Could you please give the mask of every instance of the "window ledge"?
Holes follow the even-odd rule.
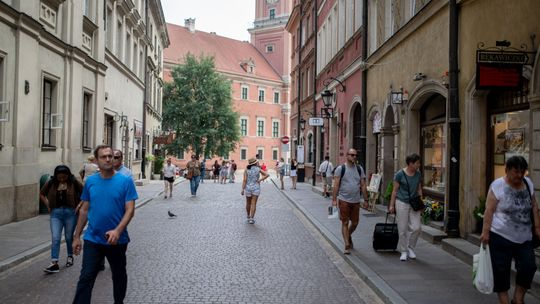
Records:
[[[82,148],[83,152],[88,153],[89,153],[93,150],[92,149],[91,147],[84,147]]]
[[[42,152],[56,151],[56,146],[42,146],[41,149]]]

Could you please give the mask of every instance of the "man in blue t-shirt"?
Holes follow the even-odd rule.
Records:
[[[127,287],[126,253],[129,236],[126,228],[134,214],[135,202],[138,197],[132,178],[120,173],[115,172],[113,165],[113,151],[111,147],[106,145],[101,145],[95,148],[94,154],[98,162],[100,172],[89,177],[85,184],[81,197],[82,205],[73,242],[74,255],[79,255],[81,251],[81,241],[80,236],[88,220],[88,226],[84,236],[84,249],[82,267],[73,303],[90,303],[93,286],[101,265],[101,261],[106,257],[112,269],[114,303],[123,303]]]

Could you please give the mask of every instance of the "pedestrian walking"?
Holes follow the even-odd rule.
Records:
[[[117,174],[114,170],[112,162],[113,156],[113,149],[107,145],[98,145],[94,151],[100,170],[100,174],[95,174],[88,178],[84,186],[81,198],[83,204],[81,208],[72,246],[75,255],[79,255],[81,251],[81,238],[82,231],[88,221],[88,226],[84,235],[84,243],[82,267],[73,303],[91,303],[91,298],[93,286],[100,267],[100,261],[106,257],[111,267],[114,303],[122,303],[125,297],[127,286],[126,253],[127,247],[130,240],[127,227],[134,214],[135,208],[135,201],[138,197],[133,180],[122,174]]]
[[[165,187],[164,194],[164,198],[167,199],[167,195],[169,192],[169,197],[173,198],[172,197],[173,188],[176,175],[176,167],[172,162],[171,158],[167,158],[167,164],[163,167],[162,171],[164,176],[164,189]]]
[[[297,176],[297,168],[298,162],[295,160],[297,159],[292,158],[291,160],[290,175],[292,182],[292,189],[296,190]]]
[[[228,162],[224,161],[223,161],[221,166],[220,173],[220,183],[222,184],[226,183],[228,172],[228,167],[229,169]]]
[[[352,234],[355,230],[359,222],[360,203],[364,203],[364,208],[367,208],[368,198],[366,180],[366,176],[362,167],[356,163],[357,151],[354,149],[349,149],[347,155],[347,162],[337,167],[334,177],[334,186],[332,204],[334,206],[339,206],[340,218],[342,225],[342,234],[345,246],[344,254],[350,254],[350,250],[353,249]]]
[[[230,183],[234,183],[235,181],[235,173],[237,169],[237,165],[234,160],[231,160],[229,168],[229,181]]]
[[[285,163],[283,158],[279,158],[281,159],[276,163],[276,171],[278,174],[278,175],[280,182],[281,190],[284,190],[284,183],[283,179],[285,174]]]
[[[323,191],[323,196],[328,197],[330,197],[330,193],[332,189],[332,185],[333,173],[334,169],[333,165],[329,160],[329,156],[327,155],[324,160],[321,164],[319,168],[319,172],[322,177]]]
[[[72,246],[74,229],[77,221],[76,208],[79,203],[83,186],[73,175],[68,167],[64,165],[59,165],[54,170],[53,177],[45,183],[40,192],[40,199],[47,207],[50,214],[50,225],[52,241],[51,246],[51,264],[43,270],[48,273],[55,273],[59,272],[59,265],[58,265],[62,232],[64,229],[67,253],[67,260],[65,266],[69,267],[73,265],[73,250]]]
[[[243,178],[241,195],[246,195],[246,203],[247,221],[250,225],[255,223],[254,215],[255,216],[257,200],[261,193],[260,182],[265,180],[269,175],[259,167],[258,158],[252,158],[248,160],[248,165],[244,173]]]
[[[527,290],[531,288],[531,284],[537,268],[535,261],[534,247],[532,241],[533,233],[540,238],[540,217],[534,191],[534,186],[530,178],[525,177],[528,167],[527,161],[521,156],[512,156],[505,163],[505,176],[498,178],[491,183],[487,196],[484,216],[483,227],[480,239],[483,244],[489,244],[494,280],[494,292],[498,293],[499,303],[514,303],[519,304],[524,303],[524,296]],[[513,299],[509,302],[509,294],[512,258],[515,260],[516,273]]]
[[[97,165],[97,161],[94,156],[95,155],[90,155],[87,157],[87,161],[79,171],[79,174],[81,178],[82,183],[84,184],[84,183],[88,177],[95,173],[99,171],[99,169]]]
[[[131,170],[130,170],[124,166],[123,161],[123,153],[122,151],[118,149],[114,149],[113,152],[113,167],[115,171],[121,174],[123,174],[133,179],[133,176]]]
[[[396,218],[399,236],[398,247],[398,251],[401,252],[400,261],[407,261],[408,258],[412,259],[416,259],[416,254],[414,251],[419,236],[421,232],[421,214],[423,210],[415,211],[410,204],[410,200],[418,196],[422,197],[422,179],[419,170],[421,157],[415,153],[406,156],[406,167],[395,173],[393,181],[393,189],[389,209],[390,214],[396,212]]]
[[[196,196],[197,191],[199,184],[201,176],[201,166],[197,156],[196,155],[192,155],[190,160],[187,164],[188,175],[191,175],[190,184],[190,189],[192,197]]]
[[[213,176],[214,184],[217,181],[219,184],[220,178],[220,173],[221,167],[218,162],[218,160],[215,160],[215,162],[212,167],[213,172]]]
[[[204,183],[205,176],[206,172],[206,160],[204,157],[200,162],[200,168],[201,174],[200,183]]]

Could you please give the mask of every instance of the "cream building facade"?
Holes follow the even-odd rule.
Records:
[[[383,177],[383,191],[397,170],[405,166],[405,156],[414,152],[421,154],[424,195],[445,205],[444,217],[439,222],[441,229],[446,229],[449,221],[449,205],[454,204],[453,219],[458,221],[458,234],[463,237],[475,231],[474,209],[479,203],[479,197],[485,197],[490,182],[504,174],[504,159],[516,154],[525,156],[529,161],[531,177],[538,183],[540,177],[539,104],[538,48],[532,37],[540,32],[540,23],[533,12],[538,11],[540,4],[536,1],[521,1],[518,5],[502,0],[457,1],[458,13],[458,88],[459,116],[457,122],[460,126],[459,147],[450,146],[449,55],[450,21],[449,0],[420,0],[382,1],[368,0],[368,56],[366,60],[368,108],[367,135],[367,170],[381,173]],[[496,46],[496,41],[508,41],[519,51],[525,51],[530,59],[523,67],[523,86],[520,91],[476,89],[477,66],[476,51]],[[458,163],[459,186],[453,190],[449,186],[450,175],[449,162]],[[509,148],[506,142],[509,134],[522,139],[512,142],[517,146]],[[457,191],[457,201],[449,203],[450,191]],[[452,149],[457,149],[460,158],[450,158]],[[499,48],[499,52],[511,49]]]
[[[134,169],[135,178],[139,177],[141,170],[137,168],[134,134],[139,131],[134,123],[143,121],[143,113],[146,46],[150,45],[150,39],[145,36],[146,31],[145,12],[147,5],[145,0],[100,1],[96,0],[73,1],[53,0],[30,1],[14,0],[0,2],[0,225],[34,216],[39,212],[38,192],[41,183],[57,164],[67,164],[75,175],[95,146],[102,143],[112,143],[115,148],[121,148],[121,124],[125,123],[131,135],[125,146],[129,148],[128,165]],[[166,33],[158,36],[162,48],[167,42]],[[110,9],[119,19],[113,21],[107,19]],[[153,13],[156,24],[164,24],[164,19]],[[161,6],[159,0],[152,0],[153,6]]]

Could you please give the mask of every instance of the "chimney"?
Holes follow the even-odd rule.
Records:
[[[193,18],[187,18],[189,19],[185,19],[185,27],[189,29],[190,32],[194,33],[195,31],[195,19]]]

